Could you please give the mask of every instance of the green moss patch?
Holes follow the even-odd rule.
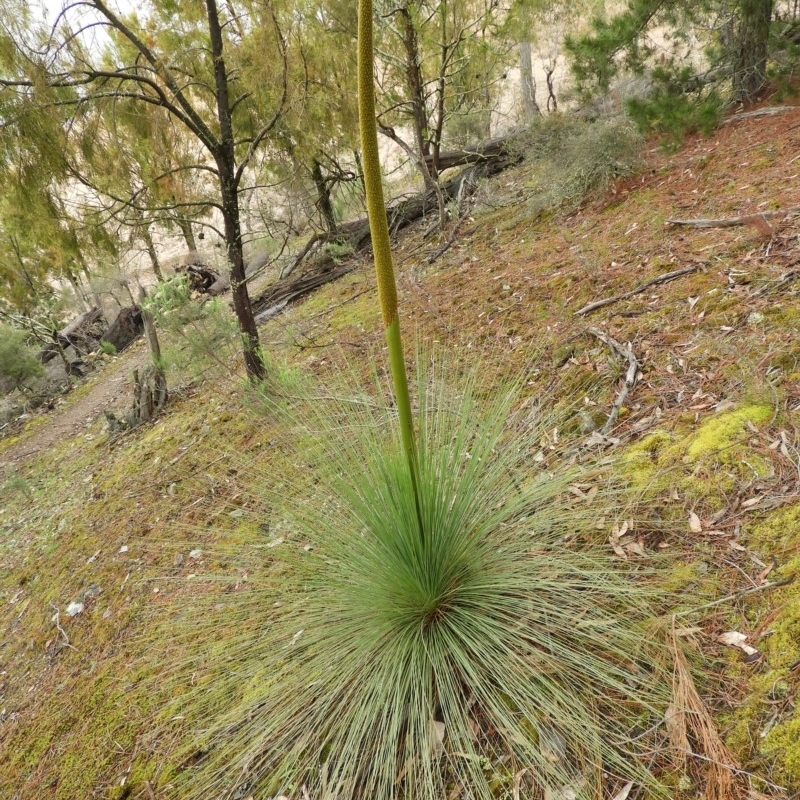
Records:
[[[719,506],[737,483],[768,475],[772,469],[770,463],[750,447],[748,425],[762,425],[771,419],[773,412],[772,406],[753,404],[713,415],[688,433],[672,433],[661,430],[651,433],[629,447],[623,458],[624,471],[634,488],[655,493],[675,488],[680,490],[690,502],[702,499],[710,504]]]
[[[757,674],[745,673],[747,699],[730,719],[729,744],[743,761],[756,765],[769,763],[776,780],[787,786],[800,787],[800,708],[797,703],[798,675],[800,664],[800,584],[796,581],[752,600],[753,616],[763,620],[761,638],[754,643],[765,656]],[[800,502],[769,513],[751,528],[748,544],[764,560],[773,559],[779,567],[770,574],[768,581],[800,576]]]

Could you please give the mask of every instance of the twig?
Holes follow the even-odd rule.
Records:
[[[156,800],[156,796],[151,783],[148,779],[144,784],[146,791],[147,791],[149,800]]]
[[[759,109],[752,111],[733,115],[721,121],[719,126],[723,126],[743,120],[775,115],[800,109],[800,106],[778,106]]]
[[[63,638],[65,646],[77,651],[77,649],[72,645],[66,632],[60,624],[60,610],[55,604],[51,602],[50,605],[55,612],[53,619],[53,621],[56,626],[58,631]]]
[[[787,273],[786,273],[773,283],[764,284],[752,293],[751,297],[755,297],[760,296],[768,292],[773,292],[779,290],[800,278],[800,271],[793,270]]]
[[[703,218],[683,220],[673,219],[666,220],[665,225],[672,226],[682,226],[700,228],[721,228],[751,225],[758,227],[770,219],[781,218],[800,211],[800,206],[782,210],[761,212],[754,214],[728,218]]]
[[[592,302],[583,307],[574,313],[575,317],[585,315],[605,306],[615,303],[641,293],[652,286],[668,282],[684,275],[696,272],[702,265],[696,264],[691,266],[678,269],[658,276],[639,285],[630,291],[611,297]]]
[[[786,578],[746,589],[740,591],[726,596],[715,601],[681,612],[677,612],[674,616],[684,616],[721,605],[733,601],[738,600],[753,594],[791,584],[795,579],[795,575],[793,574]]]
[[[428,264],[432,264],[450,248],[455,241],[459,228],[463,222],[469,215],[469,208],[455,221],[445,242],[430,255],[427,260]]]
[[[627,360],[629,364],[622,387],[619,392],[606,422],[600,430],[601,435],[609,432],[617,420],[620,410],[629,393],[635,386],[639,364],[633,352],[622,345],[599,328],[590,327],[586,330]]]

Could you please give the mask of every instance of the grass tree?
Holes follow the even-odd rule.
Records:
[[[600,798],[630,782],[657,788],[647,766],[669,695],[665,654],[653,634],[652,588],[646,571],[624,570],[593,543],[597,511],[567,491],[574,479],[603,481],[591,467],[536,471],[530,463],[546,423],[515,409],[517,392],[468,380],[453,391],[427,368],[419,369],[414,414],[400,335],[397,294],[381,190],[372,88],[372,10],[370,0],[359,0],[359,96],[364,167],[380,299],[396,398],[388,407],[373,399],[331,401],[332,393],[296,400],[290,441],[275,445],[249,505],[269,514],[269,542],[255,543],[245,569],[249,579],[232,603],[220,603],[214,594],[186,630],[199,653],[189,666],[192,685],[170,710],[171,719],[194,720],[203,731],[189,744],[193,767],[183,774],[180,797],[284,796],[288,797],[428,800],[505,797]],[[607,492],[600,501],[612,508],[621,499]]]

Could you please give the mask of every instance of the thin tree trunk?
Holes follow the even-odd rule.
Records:
[[[228,257],[231,267],[231,285],[234,308],[241,333],[246,371],[251,380],[262,380],[265,375],[258,334],[247,289],[243,252],[237,182],[236,181],[234,145],[226,68],[223,56],[223,42],[216,0],[206,0],[211,48],[214,65],[218,120],[220,128],[220,141],[214,152],[219,175],[222,211],[225,230]]]
[[[81,272],[85,279],[91,293],[92,299],[95,307],[103,309],[102,299],[92,284],[92,279],[87,265],[81,254],[79,256],[79,260]]]
[[[774,4],[774,0],[740,0],[738,5],[733,74],[733,89],[736,99],[744,101],[753,101],[766,83],[766,70],[769,34]]]
[[[188,250],[192,252],[197,252],[197,246],[196,241],[190,220],[180,218],[175,220],[182,233],[187,246]]]
[[[323,223],[328,233],[335,234],[337,225],[330,195],[330,191],[322,173],[321,165],[315,157],[312,162],[312,168],[311,173],[317,191],[318,199],[316,204],[322,218]]]
[[[152,237],[149,230],[149,224],[143,223],[141,227],[141,235],[143,240],[155,275],[158,281],[163,281],[164,277]]]
[[[533,74],[532,61],[531,46],[530,42],[525,41],[519,43],[520,72],[521,79],[522,101],[524,120],[529,124],[543,115],[536,99],[536,87]]]
[[[417,33],[407,2],[399,10],[402,26],[405,50],[406,68],[406,79],[412,113],[412,125],[416,152],[418,156],[417,165],[426,187],[436,193],[439,203],[440,228],[444,228],[446,221],[446,206],[439,185],[435,163],[430,165],[426,159],[430,152],[430,138],[427,112],[419,54],[419,49]]]
[[[83,311],[88,311],[91,307],[89,300],[78,279],[72,272],[67,271],[66,275],[69,282],[72,287],[78,301],[81,306]]]
[[[363,168],[360,151],[356,149],[353,152],[358,177],[363,197],[366,197],[365,181],[364,177]]]
[[[546,68],[546,83],[548,91],[547,106],[548,112],[552,113],[558,110],[558,105],[554,87],[554,81],[553,77],[555,69],[555,64],[553,63]]]

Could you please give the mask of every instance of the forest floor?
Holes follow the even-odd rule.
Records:
[[[683,575],[680,589],[703,608],[684,629],[688,645],[714,669],[700,691],[728,748],[740,796],[800,797],[800,575],[800,408],[800,107],[773,115],[729,120],[710,136],[691,136],[674,152],[649,141],[641,169],[573,208],[543,213],[535,207],[533,166],[526,162],[487,183],[449,250],[429,264],[438,241],[425,238],[426,220],[404,233],[395,246],[403,320],[409,345],[441,349],[458,367],[478,366],[487,382],[522,381],[526,396],[563,411],[564,423],[555,440],[618,460],[621,475],[659,515],[667,534],[658,544]],[[181,648],[181,610],[210,592],[235,593],[241,582],[233,554],[250,546],[263,511],[251,478],[269,468],[290,470],[274,453],[279,424],[245,385],[238,362],[224,354],[193,379],[170,377],[176,392],[158,420],[111,440],[103,411],[123,411],[131,395],[131,374],[145,356],[141,345],[111,361],[51,412],[35,416],[0,443],[0,798],[144,800],[169,797],[175,776],[192,766],[182,755],[188,734],[177,717],[164,721],[162,709],[178,690],[152,653]],[[292,369],[342,391],[345,379],[370,381],[372,358],[383,346],[372,264],[362,256],[357,269],[268,322],[260,331],[266,350],[290,381]],[[652,558],[644,513],[641,520],[611,521],[597,534],[621,560]],[[705,793],[701,752],[695,767],[674,784],[673,796],[691,798]],[[637,361],[637,378],[608,433],[599,430],[618,398],[629,363],[627,353]],[[675,226],[667,220],[742,218],[745,223],[726,227]],[[220,590],[199,577],[239,576]],[[610,302],[582,314],[575,313],[604,298]]]

